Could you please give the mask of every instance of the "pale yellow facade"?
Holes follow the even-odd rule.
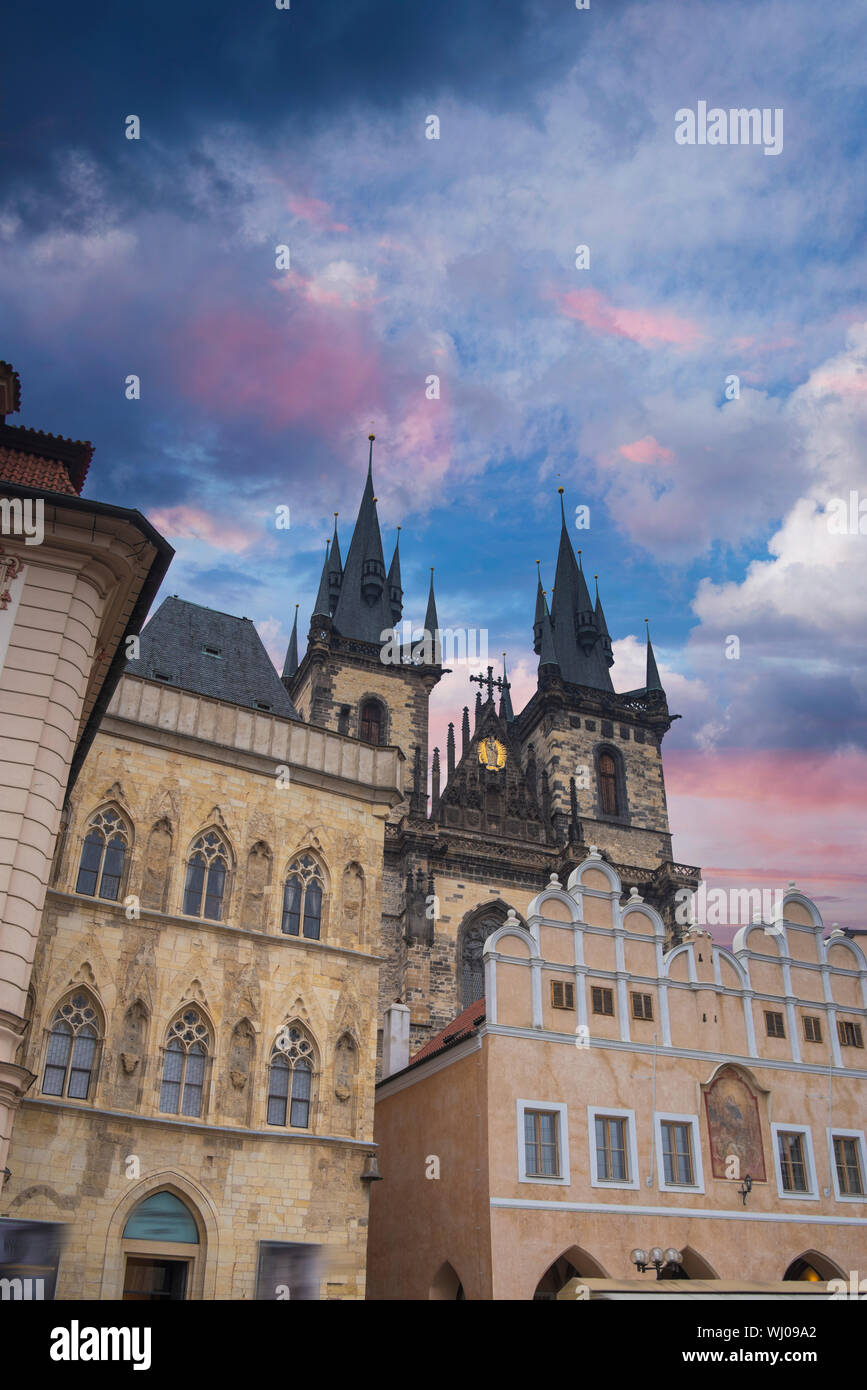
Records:
[[[396,748],[368,746],[326,730],[126,675],[120,685],[75,787],[42,920],[32,986],[32,1013],[20,1060],[37,1078],[19,1110],[0,1217],[66,1224],[57,1298],[120,1298],[129,1257],[172,1252],[123,1238],[126,1221],[143,1199],[162,1190],[180,1198],[195,1220],[199,1241],[173,1251],[187,1263],[186,1297],[233,1299],[281,1296],[256,1282],[262,1240],[317,1247],[322,1255],[319,1297],[363,1298],[369,1186],[361,1179],[372,1138],[383,835],[386,816],[402,795],[402,757]],[[99,1035],[97,1060],[86,1100],[44,1093],[49,1035],[59,1005],[79,995],[91,1002]],[[207,1057],[200,1114],[169,1113],[160,1103],[169,1029],[187,1011],[194,1011],[206,1033]],[[311,1044],[312,1088],[307,1123],[268,1123],[268,1076],[276,1038],[293,1027]],[[83,841],[94,815],[108,808],[120,819],[129,843],[117,902],[75,891]],[[230,858],[220,921],[185,914],[184,884],[190,846],[213,830]],[[282,883],[301,855],[316,865],[324,891],[319,940],[281,931]]]
[[[774,1285],[797,1276],[830,1280],[863,1268],[867,1254],[867,1051],[867,963],[857,943],[838,932],[825,939],[817,908],[794,889],[785,894],[782,921],[743,928],[729,951],[698,930],[674,950],[666,950],[663,919],[636,895],[627,898],[616,874],[593,850],[563,886],[554,881],[527,906],[524,928],[516,919],[491,934],[485,946],[486,1019],[475,1031],[379,1083],[375,1128],[384,1180],[372,1198],[368,1296],[378,1298],[532,1299],[537,1293],[552,1296],[575,1275],[592,1280],[653,1281],[653,1269],[641,1276],[630,1259],[632,1249],[674,1248],[688,1278]],[[526,1114],[556,1117],[556,1162],[538,1175],[526,1143]],[[686,1137],[690,1159],[665,1166],[674,1132]],[[843,1140],[853,1164],[841,1173],[835,1141]],[[607,1143],[624,1149],[613,1162]]]

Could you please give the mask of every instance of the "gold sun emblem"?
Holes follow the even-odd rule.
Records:
[[[504,767],[506,760],[506,750],[503,744],[498,740],[489,736],[481,741],[479,745],[479,761],[490,770],[498,770]]]

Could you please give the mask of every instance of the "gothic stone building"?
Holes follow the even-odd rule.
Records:
[[[676,939],[675,892],[699,885],[699,870],[674,861],[667,813],[661,747],[672,720],[648,638],[646,687],[616,694],[611,681],[612,645],[598,591],[592,600],[569,536],[561,499],[561,529],[551,608],[538,578],[533,630],[535,650],[539,657],[537,689],[523,711],[514,712],[507,676],[481,675],[472,722],[469,707],[463,707],[459,751],[454,724],[450,725],[444,768],[435,748],[428,787],[428,713],[430,693],[443,676],[450,629],[440,634],[432,577],[423,640],[401,645],[394,637],[404,614],[398,545],[386,573],[373,484],[372,440],[367,480],[346,563],[342,563],[337,530],[325,558],[304,659],[298,664],[296,618],[282,679],[302,717],[322,727],[401,748],[412,775],[406,798],[387,818],[384,858],[380,1014],[397,999],[411,1010],[411,1043],[420,1047],[483,992],[482,949],[486,937],[504,921],[511,906],[521,915],[553,871],[565,880],[592,842],[625,882],[659,910]]]

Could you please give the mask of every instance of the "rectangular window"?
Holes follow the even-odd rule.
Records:
[[[838,1021],[838,1027],[839,1039],[842,1046],[859,1048],[863,1048],[863,1037],[861,1024],[849,1021]]]
[[[607,988],[591,986],[592,1006],[592,1013],[611,1016],[614,1016],[613,991]]]
[[[597,1116],[595,1120],[596,1141],[597,1177],[598,1181],[608,1181],[629,1182],[629,1169],[626,1142],[626,1119],[621,1117]]]
[[[818,1016],[803,1016],[804,1035],[805,1041],[810,1042],[821,1043],[822,1039],[821,1022]]]
[[[766,1028],[768,1037],[781,1038],[785,1038],[785,1032],[783,1014],[778,1012],[769,1011],[765,1011]]]
[[[667,1185],[690,1186],[695,1184],[692,1146],[692,1127],[689,1123],[675,1122],[663,1122],[662,1127],[664,1178]]]
[[[556,1009],[574,1010],[574,986],[572,982],[558,981],[551,981],[551,989],[552,1007]]]
[[[634,1019],[653,1020],[652,996],[648,994],[638,993],[633,992],[631,996],[632,1000],[632,1011]]]
[[[213,657],[221,657],[221,649],[215,647],[210,645],[204,645],[202,649],[203,654]]]
[[[524,1110],[525,1176],[532,1177],[559,1177],[558,1112]]]
[[[779,1131],[777,1135],[778,1149],[783,1190],[787,1192],[809,1192],[807,1169],[804,1154],[804,1144],[803,1135],[798,1132]]]
[[[839,1195],[854,1196],[861,1196],[865,1193],[861,1159],[860,1146],[857,1138],[853,1137],[834,1135],[833,1146]]]

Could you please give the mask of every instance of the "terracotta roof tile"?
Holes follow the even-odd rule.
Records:
[[[66,466],[58,460],[48,459],[0,445],[0,483],[7,482],[75,496],[78,492],[70,480]]]
[[[481,999],[468,1006],[450,1023],[428,1042],[410,1059],[409,1066],[436,1054],[461,1039],[471,1036],[479,1024],[484,1021],[486,1015],[485,1000]]]

